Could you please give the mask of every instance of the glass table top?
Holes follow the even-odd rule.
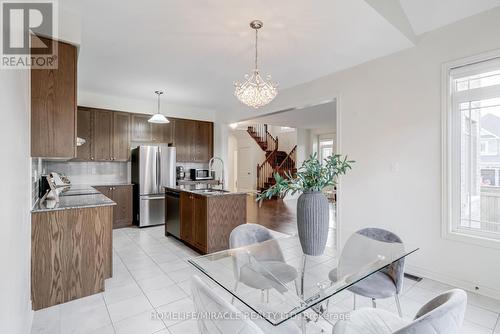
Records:
[[[235,298],[275,326],[308,310],[312,310],[319,313],[320,305],[328,299],[354,284],[386,268],[395,262],[418,250],[418,248],[406,248],[400,243],[380,242],[355,232],[348,240],[340,253],[333,248],[327,246],[322,256],[307,256],[303,253],[298,236],[293,236],[275,239],[243,247],[218,252],[190,259],[189,262]]]

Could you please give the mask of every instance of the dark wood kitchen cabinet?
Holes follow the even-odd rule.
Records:
[[[58,66],[54,69],[31,69],[31,157],[72,159],[76,156],[76,112],[77,90],[77,49],[73,45],[44,38],[32,36],[32,38],[38,38],[47,44],[56,42],[58,50]]]
[[[113,201],[117,204],[113,208],[113,229],[125,227],[133,225],[133,185],[114,185],[112,186],[97,186],[94,188]]]
[[[131,141],[136,142],[154,143],[161,144],[166,144],[174,142],[173,137],[173,119],[169,119],[170,123],[165,124],[161,124],[149,123],[148,121],[152,115],[136,114],[132,114],[132,130]]]
[[[93,119],[92,114],[92,110],[87,108],[78,108],[77,113],[77,133],[78,137],[85,140],[85,143],[80,146],[77,146],[77,154],[76,159],[86,161],[91,160],[93,155],[92,148],[92,125]]]
[[[180,205],[181,237],[182,240],[203,253],[207,253],[207,197],[186,192],[181,192]]]
[[[196,122],[192,120],[180,119],[176,119],[175,124],[174,132],[176,151],[176,157],[178,162],[191,162],[194,154],[195,140]]]
[[[208,162],[213,155],[213,123],[209,122],[185,119],[169,118],[170,123],[164,124],[156,124],[147,122],[152,115],[137,114],[85,107],[78,107],[78,136],[87,140],[86,144],[78,147],[76,160],[87,161],[129,161],[131,144],[171,144],[177,148],[177,162]]]
[[[177,161],[184,162],[208,162],[213,155],[213,123],[209,122],[191,120],[181,119],[175,119],[174,135],[175,139],[174,141],[177,151]]]
[[[208,162],[213,156],[213,123],[209,122],[197,121],[196,124],[195,136],[194,143],[195,141],[194,154],[191,159],[196,162]]]
[[[128,161],[130,157],[130,115],[127,113],[113,112],[113,122],[112,145],[112,161]]]
[[[98,206],[94,207],[38,212],[32,212],[31,217],[31,297],[33,310],[37,310],[105,291],[105,279],[112,277],[112,227],[113,211],[112,206]]]
[[[152,123],[147,122],[152,115],[134,114],[131,117],[132,128],[131,131],[131,141],[138,142],[152,142],[153,138]]]
[[[78,127],[77,131],[78,137],[85,139],[86,143],[81,146],[77,147],[77,155],[76,160],[85,161],[128,161],[130,156],[130,115],[127,113],[83,107],[78,107],[77,115],[78,121]]]
[[[93,115],[93,137],[92,135],[93,159],[91,160],[103,161],[112,160],[112,141],[113,119],[113,113],[108,111],[94,110]]]

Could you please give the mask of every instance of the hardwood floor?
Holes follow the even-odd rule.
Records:
[[[255,200],[255,195],[247,195],[247,223],[254,223],[259,224],[276,231],[287,234],[297,234],[296,215],[296,210],[297,200],[289,200],[285,201],[278,199],[264,201],[261,206]],[[330,231],[329,239],[334,240],[335,222],[335,204],[330,204]]]

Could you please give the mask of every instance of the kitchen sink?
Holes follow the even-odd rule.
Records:
[[[198,189],[196,190],[192,190],[192,192],[202,194],[214,194],[223,193],[227,193],[230,191],[219,189]]]

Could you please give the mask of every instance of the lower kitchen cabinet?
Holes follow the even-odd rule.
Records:
[[[206,197],[185,192],[181,193],[180,203],[181,239],[202,252],[206,252]]]
[[[133,185],[114,185],[112,186],[96,186],[95,188],[104,195],[114,201],[117,205],[113,207],[113,229],[131,226],[133,223]]]
[[[231,232],[235,227],[246,223],[246,195],[242,194],[211,196],[200,195],[182,191],[180,198],[180,224],[181,226],[180,239],[193,248],[204,254],[211,253],[229,248],[229,236]]]
[[[113,211],[112,206],[99,206],[95,207],[81,208],[32,213],[31,234],[31,297],[33,310],[37,310],[87,296],[104,291],[104,280],[112,276],[112,227]]]

